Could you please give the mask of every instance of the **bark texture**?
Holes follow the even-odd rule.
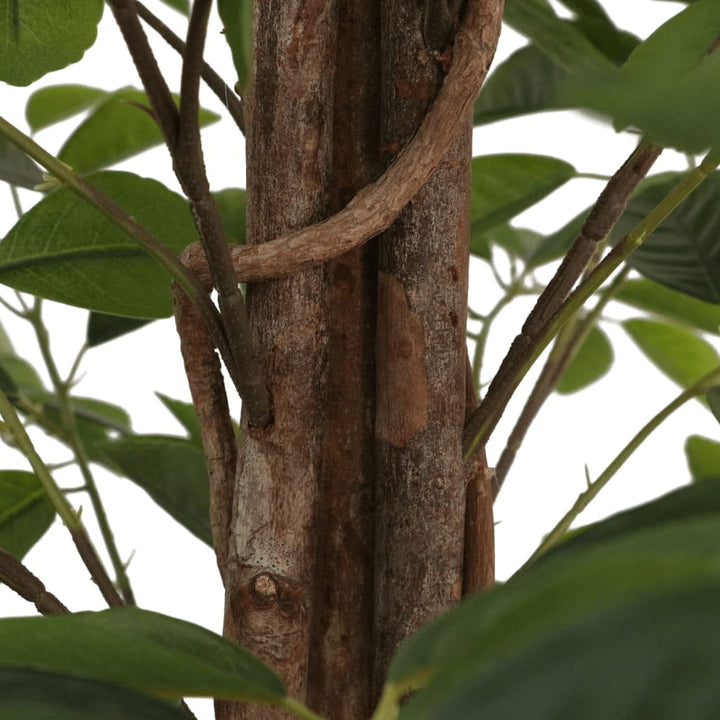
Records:
[[[328,263],[328,380],[325,412],[323,458],[317,518],[318,549],[315,585],[313,626],[308,684],[308,704],[318,713],[334,720],[353,720],[371,716],[372,606],[374,515],[374,393],[375,377],[374,344],[376,304],[376,243],[371,242]],[[335,80],[332,212],[340,211],[361,188],[371,183],[379,174],[380,41],[378,0],[339,0]]]
[[[374,670],[375,692],[381,689],[390,659],[401,642],[424,623],[454,605],[461,598],[463,583],[465,485],[461,446],[465,406],[465,330],[468,262],[471,135],[471,113],[458,120],[462,129],[431,178],[413,198],[380,242],[378,291],[377,374],[377,463]],[[383,145],[388,163],[411,140],[441,87],[450,58],[428,52],[423,34],[424,16],[422,5],[414,0],[388,0],[383,3]]]
[[[293,698],[306,699],[316,544],[314,517],[322,453],[321,443],[326,385],[326,267],[317,266],[284,279],[248,285],[247,298],[255,344],[268,379],[274,407],[274,424],[263,430],[247,429],[238,457],[226,589],[226,633],[279,672]],[[336,13],[334,0],[258,0],[255,4],[255,73],[246,108],[248,203],[248,241],[255,245],[321,220],[328,212],[332,157],[332,96]],[[221,718],[277,718],[283,715],[274,709],[225,704],[218,710]]]

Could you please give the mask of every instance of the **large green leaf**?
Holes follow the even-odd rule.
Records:
[[[10,184],[28,189],[35,189],[35,186],[43,182],[43,175],[39,168],[29,157],[6,138],[0,135],[0,179]]]
[[[634,307],[715,335],[720,335],[720,305],[709,303],[670,289],[665,286],[647,279],[633,279],[625,282],[614,296],[615,299]]]
[[[95,347],[140,328],[147,324],[147,320],[124,317],[95,312],[90,312],[88,318],[86,337],[88,347]]]
[[[720,174],[714,173],[683,202],[628,259],[628,263],[646,277],[673,289],[712,303],[720,303]],[[646,183],[631,197],[626,210],[611,233],[611,242],[615,244],[645,218],[648,213],[658,204],[677,183],[680,175],[670,174],[659,181]]]
[[[613,352],[612,347],[605,333],[596,326],[591,329],[562,375],[556,387],[556,391],[561,394],[569,394],[577,391],[589,385],[598,380],[609,371],[613,361]]]
[[[465,600],[457,607],[423,628],[403,645],[391,664],[388,680],[398,685],[414,681],[429,681],[429,685],[403,708],[403,719],[437,717],[433,712],[467,679],[521,653],[572,624],[616,608],[627,607],[676,588],[688,588],[707,583],[710,578],[720,584],[720,545],[716,542],[720,528],[720,513],[638,530],[579,551],[558,554],[516,575],[506,584]],[[507,717],[526,717],[522,714]]]
[[[172,698],[196,696],[267,702],[280,701],[287,695],[283,685],[274,673],[243,648],[199,626],[163,615],[128,607],[93,613],[78,613],[64,616],[0,619],[0,666],[57,672],[83,678],[111,682],[136,691],[159,697]]]
[[[131,436],[107,443],[101,449],[120,472],[145,490],[157,504],[193,534],[208,544],[212,544],[209,511],[209,490],[204,453],[193,441],[175,437],[159,436]]]
[[[690,152],[697,152],[720,143],[720,128],[716,120],[720,114],[720,96],[716,91],[720,81],[720,54],[709,52],[720,31],[720,6],[716,0],[699,0],[667,22],[636,48],[624,66],[618,70],[610,69],[595,75],[591,73],[579,79],[570,95],[579,105],[610,115],[618,128],[635,126],[659,143]]]
[[[714,440],[700,436],[689,436],[685,444],[685,451],[690,471],[694,481],[703,481],[696,486],[702,491],[709,485],[715,486],[720,480],[720,443]]]
[[[0,720],[99,720],[170,720],[187,720],[187,716],[167,703],[111,684],[40,671],[21,668],[1,668],[0,673]]]
[[[399,716],[403,720],[413,717],[451,718],[455,720],[505,720],[531,717],[535,720],[633,718],[651,718],[655,720],[713,720],[720,715],[720,690],[716,681],[720,668],[720,625],[717,621],[717,601],[720,582],[716,579],[702,588],[682,588],[573,623],[496,666],[473,673],[432,715],[413,713],[411,709],[424,702],[425,693],[420,693]]]
[[[659,369],[683,388],[688,388],[703,376],[720,365],[720,357],[713,346],[685,328],[645,319],[633,319],[622,322],[624,328],[642,351]]]
[[[482,232],[513,218],[545,197],[575,176],[576,172],[572,165],[556,158],[537,155],[513,154],[498,154],[472,158],[472,169],[471,216],[473,231]]]
[[[48,2],[21,0],[0,0],[0,80],[13,85],[26,86],[47,73],[64,67],[79,60],[96,39],[97,27],[103,12],[103,0],[68,0]]]
[[[187,432],[192,443],[202,449],[202,439],[201,432],[196,412],[192,403],[183,402],[169,397],[158,392],[157,396],[163,404],[183,427]]]
[[[25,112],[28,124],[33,132],[35,132],[71,117],[92,107],[109,94],[106,91],[98,88],[81,85],[71,85],[67,84],[50,86],[38,89],[28,99]]]
[[[535,46],[529,45],[518,50],[502,63],[497,66],[485,83],[474,107],[474,125],[478,126],[511,117],[548,110],[560,109],[565,106],[560,90],[567,77],[567,71],[547,56]]]
[[[67,140],[59,154],[59,159],[77,171],[85,173],[110,166],[163,142],[162,134],[154,118],[146,93],[130,88],[123,88],[100,102]],[[199,117],[201,127],[220,119],[217,114],[201,109]]]
[[[224,25],[224,33],[231,51],[238,78],[238,85],[245,92],[249,84],[252,67],[253,39],[253,4],[251,0],[218,0],[218,12]]]
[[[614,67],[610,60],[595,46],[577,26],[571,22],[558,17],[547,0],[506,0],[503,20],[515,30],[529,38],[540,50],[566,70],[573,73],[583,70],[597,71]]]
[[[42,536],[54,521],[55,511],[46,494],[39,480],[34,474],[20,471],[6,470],[0,472],[0,549],[20,559],[25,555]]]
[[[0,282],[19,290],[61,302],[107,313],[142,318],[168,317],[172,311],[169,273],[131,238],[93,207],[67,189],[62,188],[50,194],[24,215],[0,244]],[[91,176],[90,181],[113,199],[176,253],[195,239],[196,234],[189,208],[183,199],[156,181],[121,172],[103,172]]]

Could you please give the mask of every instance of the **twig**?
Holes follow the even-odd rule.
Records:
[[[594,482],[588,483],[588,487],[578,498],[572,507],[543,540],[541,544],[524,565],[523,569],[532,564],[560,540],[570,527],[572,523],[608,483],[625,462],[632,454],[663,421],[690,399],[705,393],[712,387],[720,384],[720,366],[700,379],[689,388],[679,395],[652,418],[630,441],[614,459]]]
[[[111,581],[90,540],[78,514],[70,505],[62,492],[55,482],[45,464],[37,453],[14,409],[4,392],[0,388],[0,413],[5,421],[7,427],[20,450],[24,454],[41,483],[60,518],[69,531],[78,551],[90,574],[109,606],[122,606],[124,603]]]
[[[648,171],[662,150],[660,146],[643,141],[607,184],[589,215],[578,237],[548,285],[541,294],[514,341],[488,389],[487,396],[465,426],[464,455],[467,459],[481,443],[486,441],[497,423],[513,393],[529,366],[529,358],[537,356],[539,347],[547,344],[546,330],[595,252],[598,243],[606,236],[625,208],[629,195]]]
[[[11,555],[0,549],[0,580],[26,600],[31,601],[42,615],[61,615],[70,613],[65,605],[51,593],[47,591],[44,585],[22,562]]]
[[[57,396],[62,422],[68,434],[68,440],[81,474],[95,513],[101,533],[116,575],[117,583],[126,604],[131,605],[135,604],[132,588],[124,565],[122,561],[101,499],[91,471],[87,453],[78,431],[69,396],[69,383],[61,378],[51,351],[47,329],[42,319],[40,299],[36,299],[33,308],[25,313],[25,318],[33,327],[41,353]]]
[[[604,292],[590,313],[575,324],[568,323],[557,336],[555,344],[510,434],[496,467],[496,480],[493,496],[497,497],[518,450],[528,430],[544,403],[554,390],[562,375],[604,308],[625,280],[630,267],[626,265]]]
[[[240,130],[244,133],[243,103],[236,93],[226,84],[215,70],[205,62],[203,62],[201,72],[203,80],[225,106]],[[182,56],[185,52],[185,42],[178,36],[143,4],[137,0],[136,4],[138,16],[155,31],[174,49]]]

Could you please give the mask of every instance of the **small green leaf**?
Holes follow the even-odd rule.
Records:
[[[542,239],[540,234],[532,230],[524,228],[516,228],[508,224],[495,226],[479,236],[488,246],[500,246],[509,253],[525,262],[535,251]],[[471,240],[471,252],[475,234],[474,232]]]
[[[153,115],[146,93],[130,88],[122,88],[99,103],[68,139],[57,157],[78,172],[85,173],[110,166],[163,142],[162,134]],[[217,114],[200,109],[200,125],[205,126],[220,119]]]
[[[101,449],[118,471],[144,489],[157,504],[194,535],[206,543],[212,545],[209,510],[209,488],[204,453],[193,441],[175,437],[157,436],[132,436],[104,444]]]
[[[501,663],[472,673],[438,705],[431,717],[458,720],[502,720],[531,717],[535,720],[557,720],[561,718],[581,718],[585,720],[606,720],[610,718],[652,718],[658,720],[713,720],[720,709],[720,693],[715,679],[720,671],[720,625],[717,621],[717,595],[720,590],[720,581],[714,579],[702,587],[678,588],[608,612],[580,619]],[[401,720],[430,716],[429,712],[413,713],[411,709],[426,702],[426,693],[418,693],[400,713]]]
[[[7,470],[0,472],[0,548],[20,560],[36,544],[51,525],[55,516],[55,511],[46,494],[39,480],[34,474],[20,471]]]
[[[114,685],[70,676],[20,668],[1,668],[0,673],[0,695],[2,702],[0,709],[0,720],[99,720],[169,720],[187,720],[187,716],[167,703]]]
[[[88,347],[96,347],[104,343],[131,332],[146,325],[149,321],[117,316],[94,312],[89,313],[86,337]]]
[[[29,98],[26,107],[26,119],[33,133],[73,116],[94,106],[102,99],[108,95],[107,91],[97,88],[80,85],[53,85],[36,90]]]
[[[605,333],[596,326],[591,329],[562,375],[556,387],[556,391],[561,394],[569,394],[577,391],[589,385],[598,380],[609,371],[613,361],[613,354],[612,347]]]
[[[224,34],[231,51],[238,78],[238,84],[244,93],[247,90],[252,69],[253,45],[253,3],[249,0],[218,0],[218,12],[224,25]]]
[[[41,379],[34,367],[13,353],[0,355],[0,367],[4,373],[6,380],[10,382],[4,391],[12,393],[11,399],[15,399],[19,396],[25,396],[34,400],[41,396],[46,392]]]
[[[173,8],[179,12],[185,15],[189,15],[189,0],[162,0],[165,4]]]
[[[628,263],[646,277],[673,289],[711,303],[720,303],[720,177],[720,173],[713,173],[658,227],[628,259]],[[611,242],[615,244],[646,217],[677,183],[681,174],[668,174],[659,180],[645,184],[631,197],[626,210],[611,233]]]
[[[625,282],[613,298],[634,307],[712,334],[720,335],[720,305],[705,302],[647,279],[633,279]]]
[[[142,318],[167,317],[172,313],[170,274],[131,238],[93,207],[67,189],[62,188],[50,194],[27,212],[11,230],[0,245],[0,282],[19,290],[57,301],[111,314]],[[111,197],[177,254],[197,236],[187,202],[156,181],[121,172],[102,172],[88,178],[94,185]]]
[[[711,410],[715,418],[720,422],[720,386],[711,387],[706,394],[706,399]]]
[[[696,154],[709,147],[720,145],[720,132],[717,121],[720,110],[720,98],[715,90],[720,82],[720,54],[709,52],[720,31],[720,9],[716,0],[699,0],[663,25],[635,49],[623,67],[579,77],[568,97],[579,105],[611,116],[616,128],[637,127],[658,143]]]
[[[245,189],[229,188],[212,193],[224,227],[228,242],[239,244],[244,244],[246,235],[246,220],[247,194]]]
[[[194,406],[190,403],[186,403],[169,397],[158,392],[156,395],[188,433],[189,437],[193,444],[202,449],[202,440],[200,428]]]
[[[714,440],[694,435],[687,438],[685,445],[685,452],[692,477],[695,482],[702,481],[696,487],[703,489],[709,485],[716,486],[720,480],[720,443]]]
[[[61,2],[42,2],[23,0],[0,0],[0,80],[16,86],[28,85],[49,72],[62,68],[81,59],[85,51],[95,42],[98,24],[103,12],[103,0],[65,0]]]
[[[212,697],[274,703],[286,697],[285,688],[275,674],[243,648],[199,626],[160,614],[127,607],[97,612],[84,612],[64,616],[0,619],[0,666],[57,672],[90,680],[111,682],[132,690],[163,698],[178,698],[184,696]]]
[[[536,249],[527,259],[528,268],[535,268],[564,256],[569,250],[580,234],[590,210],[589,209],[580,213],[563,226],[548,236],[538,245]]]
[[[500,154],[476,157],[472,161],[472,178],[471,217],[473,230],[479,233],[509,220],[541,200],[575,176],[576,172],[572,165],[556,158],[537,155]]]
[[[35,186],[43,182],[43,175],[39,168],[29,157],[6,138],[0,135],[0,179],[10,184],[27,189],[35,189]]]
[[[474,107],[473,121],[475,126],[481,125],[512,117],[548,110],[562,109],[564,102],[560,90],[567,78],[567,71],[548,57],[534,45],[529,45],[518,50],[502,63],[497,66],[485,83]]]
[[[631,319],[621,324],[642,351],[660,370],[683,388],[688,388],[703,376],[720,365],[720,357],[714,347],[687,329],[650,320],[640,319]]]
[[[619,608],[634,606],[661,593],[704,585],[711,580],[720,585],[720,544],[716,541],[720,530],[720,513],[716,513],[640,529],[574,552],[559,553],[517,574],[506,584],[466,599],[460,605],[423,628],[405,642],[391,663],[389,681],[398,685],[425,678],[430,684],[403,706],[401,717],[408,719],[437,717],[436,709],[451,696],[455,688],[470,678],[525,652],[576,622]],[[570,713],[568,717],[588,717],[583,713]],[[505,717],[527,717],[526,712]],[[609,711],[604,717],[617,717]],[[518,688],[515,676],[514,693]]]

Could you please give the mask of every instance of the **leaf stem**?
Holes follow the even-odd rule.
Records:
[[[571,508],[548,534],[523,567],[525,568],[532,564],[553,546],[558,543],[570,527],[572,523],[608,483],[631,455],[663,421],[688,401],[707,392],[710,387],[720,384],[720,367],[717,367],[675,398],[659,412],[632,438],[595,481],[588,484],[588,488],[581,494]]]
[[[298,700],[289,697],[282,700],[277,706],[285,710],[301,720],[324,720],[323,717],[313,712]]]
[[[90,498],[106,548],[116,575],[117,583],[126,605],[135,605],[134,596],[129,579],[119,553],[107,515],[91,471],[88,455],[78,431],[69,393],[69,381],[65,381],[61,378],[51,350],[49,336],[41,314],[42,303],[40,299],[36,299],[35,305],[25,316],[35,333],[42,357],[58,399],[62,423],[68,433],[68,441],[83,479],[87,493]]]

